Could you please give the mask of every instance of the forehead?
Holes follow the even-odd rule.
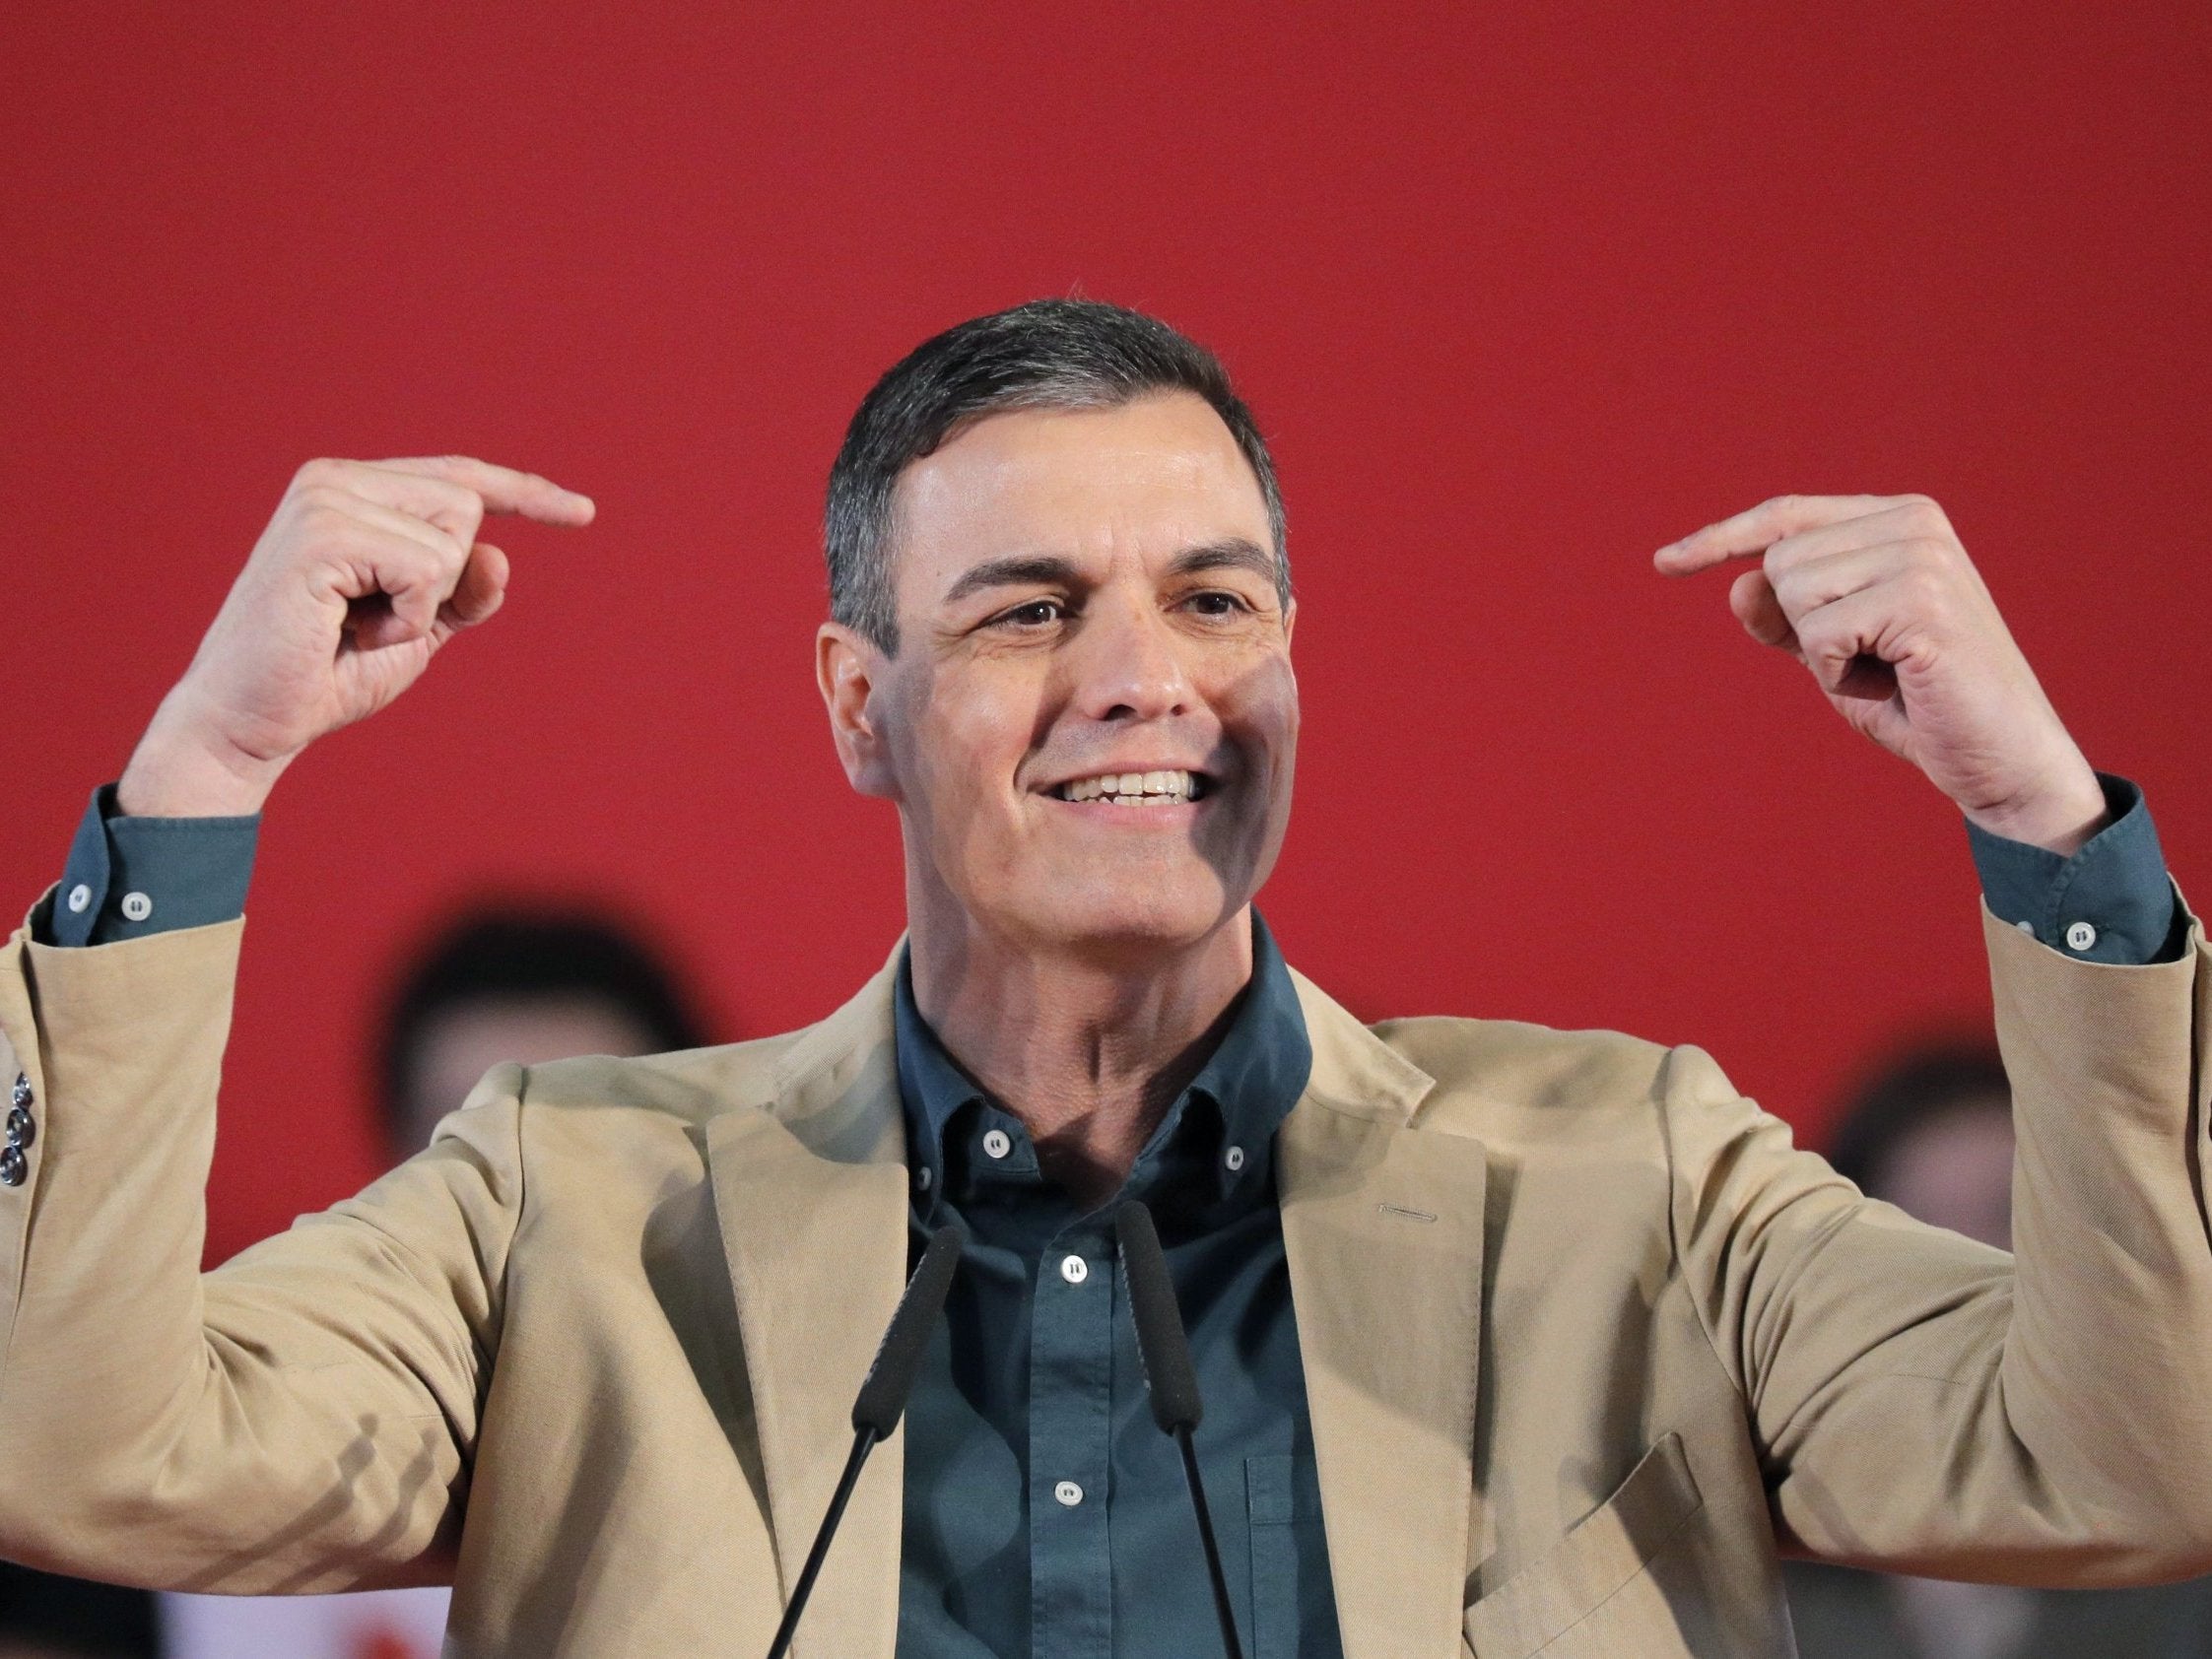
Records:
[[[918,577],[936,592],[979,559],[1020,552],[1071,557],[1130,553],[1167,558],[1188,547],[1240,537],[1265,548],[1273,543],[1265,502],[1251,468],[1219,415],[1194,393],[1154,395],[1109,409],[1012,411],[985,417],[902,473],[894,498],[902,586]]]

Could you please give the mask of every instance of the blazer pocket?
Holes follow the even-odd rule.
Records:
[[[1671,1432],[1652,1446],[1606,1501],[1575,1525],[1557,1546],[1466,1610],[1463,1631],[1477,1659],[1529,1659],[1634,1585],[1677,1537],[1704,1502],[1679,1435]],[[1650,1651],[1662,1651],[1663,1632],[1652,1630]]]

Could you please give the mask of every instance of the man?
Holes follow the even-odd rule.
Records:
[[[1692,1050],[1462,1020],[1363,1027],[1286,966],[1250,907],[1285,830],[1299,719],[1281,508],[1266,446],[1214,358],[1156,321],[1090,301],[1045,301],[965,324],[917,348],[863,400],[832,476],[827,530],[833,605],[816,659],[837,751],[854,787],[900,811],[910,933],[884,972],[824,1023],[779,1039],[658,1059],[496,1069],[429,1150],[361,1196],[199,1279],[191,1260],[253,814],[313,738],[397,697],[451,635],[498,609],[508,564],[476,534],[490,509],[580,525],[591,504],[541,479],[459,459],[307,466],[112,794],[88,815],[74,868],[0,960],[0,1020],[40,1118],[5,1203],[11,1347],[0,1388],[0,1546],[44,1562],[244,1591],[402,1580],[458,1543],[452,1646],[462,1654],[763,1652],[845,1456],[848,1410],[919,1234],[957,1216],[973,1234],[903,1431],[861,1479],[798,1638],[807,1655],[1163,1655],[1211,1651],[1210,1611],[1172,1446],[1149,1427],[1103,1204],[1129,1195],[1158,1212],[1207,1404],[1198,1445],[1248,1651],[1258,1655],[1786,1654],[1776,1548],[1925,1572],[2106,1583],[2182,1574],[2212,1563],[2212,1267],[2198,1186],[2201,938],[2175,898],[2137,791],[2094,775],[2043,696],[1944,517],[1923,498],[1780,498],[1661,551],[1678,574],[1752,556],[1730,597],[1754,636],[1801,656],[1844,718],[1917,766],[1967,814],[1991,906],[1984,925],[2024,1136],[2018,1264],[1864,1202]],[[171,893],[143,871],[146,841],[199,849]]]
[[[2145,1590],[2041,1591],[2018,1586],[1885,1575],[1797,1561],[1784,1572],[1803,1659],[2205,1659],[2212,1654],[2212,1578]],[[1867,1193],[1920,1219],[2001,1250],[2010,1249],[2014,1139],[2009,1083],[1999,1056],[1979,1043],[1911,1048],[1888,1059],[1857,1093],[1837,1129],[1830,1155],[1834,1167]]]

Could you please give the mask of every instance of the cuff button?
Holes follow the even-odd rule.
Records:
[[[6,1145],[17,1148],[29,1148],[36,1140],[37,1128],[33,1115],[22,1106],[15,1106],[9,1111],[6,1121]]]
[[[11,1145],[0,1149],[0,1185],[11,1187],[23,1185],[27,1175],[27,1161],[21,1148]]]
[[[120,905],[123,916],[131,922],[142,922],[149,918],[153,911],[152,901],[145,893],[133,892],[125,895]]]
[[[2098,940],[2098,933],[2095,927],[2085,921],[2076,921],[2069,925],[2065,934],[2065,941],[2069,949],[2077,953],[2085,953],[2094,948]]]
[[[90,905],[92,898],[92,892],[88,885],[80,883],[71,888],[67,894],[65,902],[69,911],[74,914],[82,914]]]
[[[34,1103],[34,1092],[26,1074],[19,1072],[12,1087],[10,1106],[18,1108],[27,1108]]]

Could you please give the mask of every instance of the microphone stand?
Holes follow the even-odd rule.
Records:
[[[892,1317],[852,1410],[854,1439],[836,1490],[799,1575],[769,1651],[768,1659],[783,1659],[869,1453],[894,1431],[915,1381],[928,1336],[942,1310],[968,1235],[959,1223],[949,1223],[932,1234]]]
[[[771,1646],[767,1659],[784,1659],[800,1617],[807,1604],[837,1529],[870,1451],[879,1442],[873,1427],[856,1429],[854,1440],[828,1510],[820,1526]]]
[[[1228,1659],[1242,1659],[1241,1652],[1224,1569],[1201,1480],[1190,1427],[1178,1427],[1173,1432],[1180,1454],[1200,1536],[1217,1614]]]
[[[1183,1324],[1154,1222],[1143,1203],[1131,1199],[1115,1211],[1115,1226],[1138,1344],[1155,1422],[1177,1445],[1206,1562],[1227,1659],[1244,1659],[1191,1435],[1202,1418],[1202,1405]]]

